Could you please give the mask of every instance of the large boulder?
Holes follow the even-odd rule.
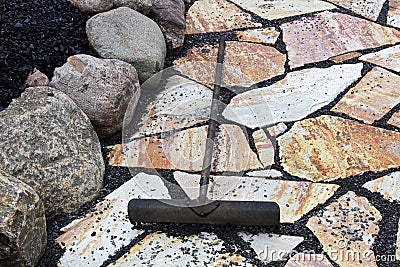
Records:
[[[182,47],[184,42],[185,32],[185,5],[183,0],[155,0],[154,4],[150,12],[150,16],[159,26],[164,35],[166,41],[167,49],[170,54],[174,54],[180,51]]]
[[[47,240],[46,235],[46,224],[44,207],[42,202],[37,194],[31,187],[19,180],[0,172],[0,266],[4,267],[35,266],[45,250]]]
[[[140,95],[140,87],[138,77],[135,68],[131,65],[125,62],[114,59],[100,59],[87,55],[81,55],[70,56],[66,63],[61,67],[55,69],[53,77],[51,81],[51,86],[67,94],[85,113],[91,121],[96,131],[100,136],[105,137],[109,136],[122,129],[123,120],[127,106],[133,97],[132,103],[137,102]]]
[[[103,58],[115,58],[132,64],[135,68],[138,74],[141,84],[155,73],[159,72],[163,67],[166,54],[166,47],[164,37],[159,27],[154,21],[139,13],[127,7],[122,7],[96,15],[87,21],[86,30],[89,42],[93,49]]]
[[[85,203],[90,201],[97,197],[102,186],[104,171],[104,165],[99,140],[88,118],[67,95],[55,89],[48,87],[29,87],[20,97],[12,102],[9,107],[0,113],[0,169],[31,186],[39,195],[44,203],[46,215],[50,217],[57,214],[74,212]]]
[[[128,7],[137,11],[143,14],[148,14],[154,2],[154,0],[114,0],[114,6],[117,7]]]

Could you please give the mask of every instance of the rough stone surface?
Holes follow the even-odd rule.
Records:
[[[222,114],[227,119],[251,128],[262,127],[279,122],[286,122],[298,120],[303,118],[326,105],[335,99],[338,94],[346,89],[350,84],[358,79],[361,75],[362,64],[344,64],[342,65],[335,65],[331,67],[323,69],[317,68],[307,69],[288,73],[285,78],[270,86],[251,90],[238,95],[233,98]]]
[[[322,254],[314,254],[302,253],[298,253],[289,259],[289,260],[285,266],[286,267],[333,267],[333,266],[326,257]]]
[[[239,235],[244,241],[249,243],[257,255],[257,258],[266,263],[283,260],[294,250],[296,246],[303,242],[304,238],[297,236],[289,236],[272,234],[268,233],[264,234],[258,234],[256,235],[243,232],[240,232]]]
[[[281,223],[293,223],[318,205],[326,202],[334,193],[340,187],[336,185],[304,182],[286,181],[279,177],[275,180],[256,177],[218,176],[212,176],[211,183],[209,188],[208,197],[213,200],[246,201],[269,201],[276,202],[280,207],[280,219]],[[189,197],[193,199],[198,197],[199,191],[199,187],[200,175],[190,174],[178,171],[174,173],[174,178]]]
[[[185,32],[185,5],[183,0],[155,0],[154,4],[150,12],[150,17],[157,23],[164,35],[166,42],[167,49],[170,54],[174,54],[180,51],[182,47],[184,42]]]
[[[251,16],[243,12],[236,6],[224,0],[199,0],[192,5],[189,10],[186,17],[186,34],[193,34],[209,32],[218,32],[242,28],[262,26],[262,24],[253,22],[251,20]]]
[[[159,27],[155,22],[138,12],[126,7],[121,7],[116,9],[96,15],[89,19],[86,24],[86,31],[88,38],[90,44],[97,54],[104,58],[115,58],[132,64],[135,68],[138,74],[140,82],[142,83],[163,68],[166,52],[166,47],[164,37]]]
[[[395,106],[400,102],[400,92],[398,89],[398,84],[400,84],[400,76],[379,67],[375,67],[363,77],[361,81],[354,87],[350,89],[342,99],[338,102],[336,106],[332,108],[332,111],[345,113],[346,114],[370,124],[380,119]]]
[[[282,164],[285,170],[291,174],[313,181],[330,181],[341,178],[346,178],[354,175],[358,175],[370,171],[381,171],[400,166],[400,133],[379,128],[359,123],[354,121],[332,116],[323,115],[318,117],[296,122],[292,128],[286,133],[278,137],[279,151]]]
[[[83,12],[92,13],[97,13],[104,12],[110,10],[113,6],[114,3],[113,0],[67,0],[72,4],[78,8]]]
[[[369,21],[345,14],[325,11],[317,14],[311,17],[305,17],[295,21],[282,24],[281,27],[283,31],[283,38],[288,52],[289,64],[291,68],[299,67],[309,63],[317,62],[325,60],[331,57],[353,51],[376,47],[389,44],[394,44],[400,41],[400,32],[392,28],[382,26]]]
[[[0,266],[7,267],[12,267],[35,266],[44,252],[46,245],[46,223],[44,207],[42,202],[37,194],[31,187],[20,181],[12,177],[0,172]]]
[[[226,45],[224,63],[224,75],[222,83],[226,86],[232,86],[237,85],[248,86],[271,78],[284,73],[284,68],[286,56],[274,48],[260,44],[250,43],[245,42],[227,41]],[[188,51],[186,56],[178,59],[174,61],[174,65],[177,70],[195,80],[203,84],[212,85],[214,82],[218,48],[210,45],[206,45],[202,47],[194,47]]]
[[[389,175],[386,175],[382,177],[375,180],[373,180],[364,184],[363,187],[373,192],[377,192],[381,194],[384,198],[392,202],[395,201],[400,202],[400,190],[399,192],[400,184],[400,172],[396,172]]]
[[[372,20],[375,21],[377,20],[382,8],[384,3],[385,3],[385,0],[351,0],[327,0],[332,3],[350,10],[364,17]]]
[[[160,177],[143,173],[140,173],[107,196],[103,201],[97,204],[94,211],[89,213],[85,217],[76,220],[65,227],[61,229],[64,233],[57,238],[57,242],[65,249],[65,254],[61,257],[58,267],[91,266],[99,266],[111,256],[125,246],[129,245],[132,240],[144,232],[141,230],[134,229],[127,216],[127,209],[128,203],[131,199],[142,198],[147,198],[170,199],[167,188],[164,185]]]
[[[63,93],[50,87],[32,87],[26,89],[19,99],[14,100],[8,108],[0,113],[0,141],[2,148],[0,152],[0,169],[1,169],[31,186],[43,200],[46,211],[46,215],[50,216],[64,212],[72,212],[78,209],[81,205],[94,199],[98,194],[102,185],[104,170],[104,164],[98,139],[88,118],[76,105],[70,98]]]
[[[81,54],[69,57],[66,63],[61,68],[56,68],[51,82],[51,86],[67,94],[85,113],[91,121],[97,133],[103,137],[109,136],[122,129],[122,124],[127,106],[131,101],[130,108],[136,108],[133,103],[137,102],[140,96],[140,87],[138,77],[136,71],[133,66],[123,61],[112,59],[100,59],[87,55]]]
[[[253,29],[242,31],[235,32],[239,41],[243,41],[250,42],[268,44],[275,44],[280,34],[278,31],[276,31],[274,27],[270,27],[266,28],[258,29]]]
[[[25,83],[26,85],[31,87],[42,86],[48,86],[49,84],[49,80],[47,76],[43,73],[39,71],[39,70],[35,68],[32,74],[31,72],[25,81]]]
[[[149,13],[152,7],[155,2],[155,0],[113,0],[114,2],[114,6],[117,7],[128,7],[141,13],[146,15],[147,14]]]
[[[275,151],[274,146],[272,142],[263,130],[262,129],[253,133],[253,137],[256,149],[259,156],[259,158],[264,167],[270,166],[275,163],[274,162]]]
[[[237,4],[243,8],[248,10],[261,17],[270,20],[284,18],[303,14],[312,13],[318,11],[326,10],[335,8],[335,6],[326,2],[321,1],[317,0],[277,0],[273,1],[255,0],[233,0],[231,1]]]
[[[154,99],[146,106],[144,111],[138,110],[138,112],[142,112],[143,114],[139,121],[133,121],[134,125],[139,125],[139,130],[131,129],[136,132],[131,136],[135,138],[153,134],[171,131],[177,131],[208,120],[210,116],[212,97],[212,90],[202,85],[178,75],[173,75],[167,79],[165,86],[161,87],[159,93],[154,97],[154,90],[143,90],[143,98]],[[125,130],[129,130],[127,127]]]
[[[388,124],[390,124],[399,128],[400,128],[400,111],[399,111],[395,113],[394,113],[390,119],[388,120]]]
[[[317,216],[311,217],[306,225],[317,237],[321,243],[326,254],[341,267],[377,266],[374,252],[372,250],[372,246],[379,231],[378,223],[382,218],[380,213],[376,208],[372,206],[366,198],[357,196],[354,192],[350,191],[349,192],[327,207]],[[350,256],[346,256],[346,252],[351,252],[354,257]],[[344,255],[340,258],[338,255]]]
[[[400,45],[395,45],[397,46],[390,47],[379,51],[374,53],[364,55],[364,56],[360,57],[360,61],[361,60],[372,63],[391,70],[398,72],[400,72]]]
[[[109,154],[109,164],[115,166],[163,169],[194,171],[201,171],[202,169],[207,133],[207,126],[203,126],[189,129],[173,133],[164,137],[148,137],[134,140],[124,145],[116,145],[111,148],[113,149]],[[222,124],[216,137],[212,166],[212,171],[222,172],[226,171],[231,172],[238,172],[246,170],[263,168],[261,164],[258,160],[256,155],[250,148],[243,130],[238,126],[234,125]]]
[[[237,265],[247,267],[254,266],[249,264],[247,259],[239,255],[226,253],[222,252],[225,248],[224,242],[213,233],[201,232],[195,235],[180,237],[173,237],[161,232],[156,232],[150,234],[134,246],[124,255],[114,263],[107,267],[154,266],[174,266],[178,267],[193,266],[233,266]]]
[[[400,28],[400,1],[398,0],[389,0],[389,8],[387,18],[387,24],[392,26]]]

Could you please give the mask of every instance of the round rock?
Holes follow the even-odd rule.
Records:
[[[45,250],[47,240],[46,237],[46,223],[44,207],[42,202],[36,192],[28,185],[15,178],[0,172],[0,266],[6,267],[31,266],[35,266]]]
[[[117,7],[128,7],[137,11],[144,14],[148,14],[154,2],[154,0],[114,0],[114,6]]]
[[[91,13],[95,13],[104,12],[111,9],[113,6],[113,0],[69,0],[69,2],[83,12]]]
[[[66,63],[61,67],[55,69],[53,77],[51,81],[51,86],[67,94],[85,113],[89,118],[99,136],[105,137],[109,136],[122,129],[123,118],[127,107],[132,98],[133,103],[137,102],[140,96],[140,87],[138,77],[135,68],[131,65],[125,62],[114,59],[100,59],[87,55],[80,55],[70,56]],[[136,107],[131,104],[131,108]]]
[[[166,54],[166,44],[162,32],[155,22],[138,12],[126,7],[121,7],[116,9],[96,15],[87,21],[86,30],[89,42],[93,49],[103,58],[115,58],[132,64],[135,68],[139,76],[140,84],[149,78],[155,73],[159,72],[163,67]]]
[[[49,87],[29,87],[20,97],[12,102],[9,107],[0,113],[0,169],[31,186],[43,200],[46,212],[46,216],[51,217],[58,214],[74,212],[85,203],[90,201],[97,197],[102,186],[104,171],[104,165],[99,140],[88,118],[68,96],[60,91]]]

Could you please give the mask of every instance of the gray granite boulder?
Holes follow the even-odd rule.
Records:
[[[88,118],[69,97],[60,91],[49,87],[30,87],[17,99],[13,100],[9,107],[0,113],[0,169],[31,186],[43,200],[46,212],[46,216],[51,217],[57,214],[74,212],[85,203],[90,201],[97,197],[102,186],[104,171],[104,165],[99,140]]]
[[[155,0],[153,7],[152,7],[149,15],[159,26],[164,35],[166,42],[168,53],[173,54],[179,52],[182,47],[184,42],[185,32],[185,5],[183,0]]]
[[[86,27],[86,31],[90,45],[96,52],[100,56],[104,58],[115,58],[132,64],[135,67],[141,84],[155,73],[159,72],[163,67],[166,54],[166,47],[164,37],[158,25],[153,21],[140,13],[125,7],[121,7],[116,9],[96,15],[87,21]]]
[[[37,194],[31,187],[19,180],[0,172],[0,266],[4,267],[35,266],[45,250],[47,240],[46,235],[46,223],[44,207],[42,202]]]
[[[125,62],[114,59],[101,59],[82,54],[69,57],[66,63],[61,67],[55,69],[53,77],[51,81],[51,86],[67,94],[85,113],[89,118],[99,136],[104,137],[109,136],[122,129],[123,120],[127,106],[133,97],[132,101],[137,103],[140,96],[140,87],[138,77],[135,68],[131,65]],[[136,107],[131,104],[131,108]]]
[[[114,6],[117,7],[128,7],[133,9],[143,14],[148,14],[154,2],[154,0],[114,0]]]
[[[83,12],[90,13],[97,13],[104,12],[110,10],[113,6],[113,0],[69,0],[69,2]]]

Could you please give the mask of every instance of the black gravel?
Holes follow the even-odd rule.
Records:
[[[23,83],[29,72],[36,68],[43,72],[51,78],[54,68],[65,63],[68,56],[80,53],[91,54],[85,32],[85,23],[89,16],[80,12],[65,0],[16,0],[0,1],[0,111],[8,105],[12,99],[18,97],[24,89]],[[318,206],[296,223],[277,227],[247,227],[184,225],[172,224],[155,224],[145,227],[137,225],[146,232],[131,243],[133,245],[148,233],[159,230],[175,236],[183,236],[206,231],[213,232],[225,241],[226,250],[230,252],[236,251],[246,257],[251,259],[252,263],[258,266],[266,266],[256,258],[248,244],[238,237],[236,233],[240,231],[247,231],[253,233],[268,232],[281,234],[302,236],[306,239],[296,250],[300,251],[311,250],[322,254],[322,247],[315,236],[305,226],[309,218],[316,215],[318,211],[327,206],[350,190],[361,196],[367,197],[376,208],[381,212],[383,219],[379,226],[381,230],[373,248],[374,252],[381,255],[394,254],[398,220],[400,216],[400,205],[388,202],[379,195],[362,188],[363,183],[390,173],[388,171],[379,173],[369,173],[343,180],[335,181],[341,187],[328,202]],[[37,266],[44,267],[57,266],[57,262],[63,252],[54,239],[61,234],[60,229],[75,219],[81,217],[89,211],[108,194],[130,179],[131,175],[127,169],[114,167],[107,165],[104,181],[104,186],[98,199],[83,206],[80,210],[73,214],[57,217],[47,222],[48,244],[46,252]],[[225,33],[213,33],[191,36],[187,36],[183,50],[178,56],[166,58],[166,67],[170,66],[175,58],[184,55],[188,48],[205,44],[217,44],[220,35],[225,35],[230,40],[235,40],[235,35],[230,31]],[[289,18],[272,22],[254,16],[254,20],[261,23],[265,26],[273,26],[279,29],[280,22],[293,20],[299,17]],[[121,134],[117,134],[108,140],[101,140],[104,158],[106,153],[105,146],[121,142]],[[308,116],[315,117],[324,114],[332,114],[329,110],[344,94],[344,92],[328,106]],[[302,180],[283,171],[277,156],[274,167],[282,171],[287,180]],[[102,266],[106,266],[124,254],[129,249],[127,245]],[[393,130],[399,130],[386,124],[387,116],[375,126]],[[388,0],[377,23],[384,24],[388,7]],[[282,52],[287,52],[281,35],[275,47]],[[314,66],[326,67],[333,63],[327,62],[306,65],[305,69]],[[398,262],[379,262],[377,266],[400,266]],[[258,84],[260,86],[268,85],[283,77],[283,75]],[[170,171],[159,171],[168,180],[172,179]],[[284,266],[286,262],[273,262],[268,266]],[[225,92],[222,96],[227,103],[232,95]],[[363,74],[371,68],[368,64],[364,64]],[[340,9],[338,11],[357,16],[359,15]],[[400,109],[399,104],[391,113]],[[362,52],[366,53],[376,50],[371,49]],[[350,119],[344,115],[334,114]],[[289,128],[293,125],[288,123]]]

